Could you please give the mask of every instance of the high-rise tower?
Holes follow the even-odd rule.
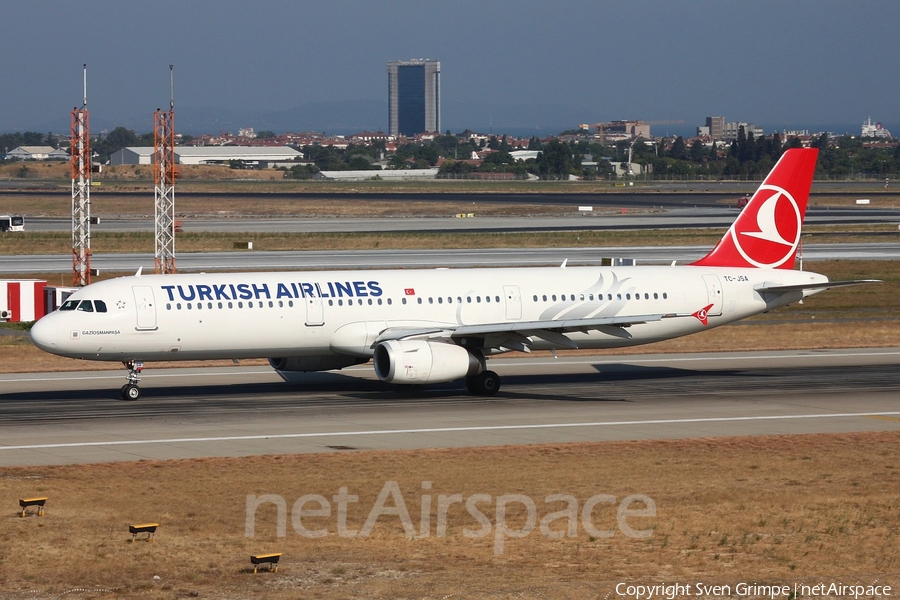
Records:
[[[393,61],[387,63],[389,90],[389,131],[391,135],[403,135],[410,136],[425,132],[440,132],[440,62],[426,59],[416,59],[408,61]]]

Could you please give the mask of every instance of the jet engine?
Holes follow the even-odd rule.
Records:
[[[376,345],[374,352],[374,367],[378,378],[387,383],[410,384],[418,384],[444,382],[475,376],[484,371],[483,359],[473,354],[464,348],[451,343],[433,342],[422,340],[390,340]]]

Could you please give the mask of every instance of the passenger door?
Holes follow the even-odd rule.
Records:
[[[132,286],[135,303],[136,315],[137,320],[136,325],[136,330],[154,330],[158,329],[157,318],[154,295],[152,287],[148,286]]]

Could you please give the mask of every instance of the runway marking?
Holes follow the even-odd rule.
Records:
[[[467,432],[586,427],[601,427],[666,424],[686,424],[811,419],[869,417],[874,418],[888,418],[894,416],[900,416],[900,412],[876,412],[874,413],[844,413],[797,415],[772,415],[764,416],[648,420],[638,421],[618,421],[602,422],[483,426],[381,430],[258,435],[138,440],[125,440],[8,446],[0,446],[0,450],[30,450],[106,446],[118,446],[148,444],[165,444],[284,439],[410,434],[425,434]]]
[[[883,415],[879,414],[880,415],[870,415],[869,418],[884,420],[896,422],[900,422],[900,418]]]

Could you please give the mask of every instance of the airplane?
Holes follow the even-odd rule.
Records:
[[[120,397],[137,401],[144,361],[266,358],[285,381],[301,381],[303,372],[334,370],[371,361],[378,379],[392,384],[424,384],[464,380],[471,394],[488,396],[498,392],[500,377],[486,367],[489,357],[511,351],[612,348],[646,344],[703,331],[781,307],[832,287],[873,281],[830,281],[825,275],[793,269],[818,152],[814,149],[787,149],[717,245],[705,257],[686,265],[602,267],[540,267],[141,275],[128,276],[94,283],[75,292],[58,310],[43,317],[30,329],[31,340],[42,350],[65,357],[102,361],[122,361],[128,371]]]

